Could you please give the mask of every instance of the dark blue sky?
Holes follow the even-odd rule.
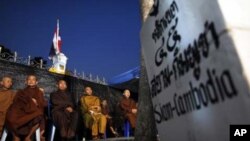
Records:
[[[78,72],[92,73],[94,75],[104,76],[107,80],[114,76],[129,70],[139,65],[140,47],[139,38],[139,34],[141,26],[139,6],[139,0],[0,0],[0,43],[13,51],[17,51],[19,56],[23,56],[24,57],[29,55],[36,56],[41,56],[47,59],[52,42],[53,34],[55,30],[57,17],[60,19],[60,33],[62,40],[62,49],[64,54],[69,58],[67,66],[69,70],[77,69]]]

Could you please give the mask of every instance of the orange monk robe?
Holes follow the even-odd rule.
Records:
[[[91,129],[92,131],[92,136],[97,136],[98,134],[99,133],[104,134],[106,130],[107,119],[106,118],[102,113],[95,108],[92,107],[101,107],[100,100],[97,96],[89,95],[85,95],[81,97],[80,102],[81,100],[81,104],[82,114],[83,114],[85,127]]]
[[[136,118],[137,118],[136,114],[132,113],[132,109],[137,109],[136,104],[136,103],[133,99],[129,98],[123,97],[121,101],[120,102],[120,106],[126,119],[128,120],[132,128],[135,128],[136,124]]]
[[[26,135],[30,132],[31,128],[38,123],[42,131],[43,129],[44,131],[44,107],[46,106],[46,102],[43,96],[44,96],[42,91],[37,87],[33,88],[30,87],[26,87],[26,88],[17,92],[12,105],[10,106],[6,116],[6,123],[9,131],[13,132],[17,135]],[[33,102],[32,98],[36,99],[37,103],[37,105]]]
[[[3,128],[5,121],[6,114],[9,107],[12,103],[15,95],[14,91],[10,90],[0,89],[0,138],[3,130]]]

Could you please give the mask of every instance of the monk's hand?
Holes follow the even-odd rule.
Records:
[[[32,101],[36,104],[34,105],[38,106],[37,100],[33,98],[32,97]]]
[[[93,110],[89,110],[89,112],[92,116],[94,113],[94,111]]]
[[[137,109],[132,109],[132,113],[136,114],[137,113]]]
[[[96,111],[97,112],[101,111],[101,107],[99,106],[91,106],[91,108],[89,109]]]
[[[105,115],[107,119],[111,119],[112,117],[109,115]]]
[[[71,113],[72,111],[73,113],[73,109],[71,107],[67,107],[66,110],[67,111]]]
[[[100,106],[96,106],[98,107],[96,108],[99,113],[101,111],[101,107]]]
[[[45,131],[43,130],[42,131],[41,129],[40,134],[42,137]]]

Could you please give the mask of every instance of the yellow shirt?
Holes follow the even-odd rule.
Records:
[[[89,95],[85,95],[81,97],[81,108],[83,113],[86,113],[92,111],[96,113],[102,112],[100,111],[96,108],[94,107],[100,107],[100,100],[97,96]]]

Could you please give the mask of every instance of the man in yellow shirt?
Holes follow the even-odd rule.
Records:
[[[101,106],[100,99],[96,96],[94,96],[92,91],[91,87],[85,87],[84,91],[84,95],[80,98],[82,112],[84,120],[85,127],[92,130],[92,138],[93,140],[101,138],[104,138],[104,132],[105,134],[107,120],[105,116],[101,113]]]

